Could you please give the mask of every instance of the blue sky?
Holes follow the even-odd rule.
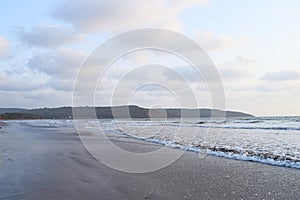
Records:
[[[248,1],[226,0],[157,0],[151,1],[129,0],[120,1],[112,0],[79,0],[75,1],[63,0],[39,1],[35,0],[21,1],[1,1],[0,14],[1,19],[0,34],[0,107],[23,107],[28,108],[66,106],[72,105],[73,84],[78,70],[81,64],[91,51],[107,39],[119,33],[137,28],[152,27],[163,28],[176,31],[186,35],[194,40],[205,49],[217,68],[223,81],[226,98],[226,109],[243,111],[258,115],[299,115],[300,90],[300,23],[300,2],[290,0],[286,1],[278,0]],[[122,73],[127,73],[140,65],[156,62],[168,66],[187,77],[199,100],[199,107],[211,107],[210,96],[201,79],[192,78],[193,73],[185,63],[174,57],[157,52],[141,51],[125,57],[113,64],[100,84],[96,96],[96,105],[111,105],[111,92],[122,77]],[[148,86],[150,88],[135,91],[133,97],[127,102],[144,106],[178,107],[171,93],[160,88]],[[151,73],[147,71],[148,76],[160,76],[156,73]]]

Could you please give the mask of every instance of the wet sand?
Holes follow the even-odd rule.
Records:
[[[45,127],[32,127],[19,123],[10,123],[0,129],[0,199],[42,199],[46,200],[55,199],[161,199],[291,199],[300,199],[300,169],[270,166],[258,163],[233,160],[211,156],[207,156],[203,159],[199,159],[197,153],[186,152],[181,158],[171,165],[158,171],[144,174],[130,174],[117,171],[109,168],[95,160],[84,148],[73,129],[69,129]],[[123,148],[138,152],[148,151],[160,147],[156,144],[152,144],[118,135],[110,137],[116,144]]]

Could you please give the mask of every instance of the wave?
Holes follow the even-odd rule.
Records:
[[[226,121],[214,122],[209,121],[189,122],[163,122],[165,123],[158,122],[154,122],[151,124],[147,124],[147,126],[159,126],[163,125],[174,126],[189,127],[194,126],[204,128],[210,128],[229,129],[247,129],[268,130],[291,130],[298,131],[300,130],[300,126],[299,125],[295,126],[287,126],[289,125],[283,126],[285,125],[279,126],[274,125],[273,127],[272,124],[264,124],[263,125],[264,121],[258,120],[251,120],[253,121],[241,122],[243,121],[237,122],[230,122]],[[258,123],[262,124],[261,126],[247,125],[245,124],[260,124]],[[144,126],[146,125],[141,123],[140,126]]]
[[[181,123],[175,122],[177,123],[171,122],[161,123],[143,124],[142,123],[137,125],[138,126],[166,126],[164,125],[172,126],[191,127],[193,126],[203,128],[208,128],[227,129],[245,129],[264,130],[285,130],[289,131],[290,130],[299,131],[300,129],[300,128],[298,125],[297,127],[293,126],[246,126],[236,125],[234,124],[228,125],[220,123],[216,123],[206,122],[200,121],[202,122],[191,123],[187,123],[185,122]],[[250,122],[251,124],[260,123],[262,122]],[[221,125],[216,125],[216,124],[220,124]]]
[[[237,120],[233,122],[237,123],[248,124],[249,123],[250,124],[259,123],[263,123],[266,121],[260,120]]]
[[[201,126],[199,127],[206,128],[212,128],[229,129],[249,129],[266,130],[290,130],[299,131],[300,129],[300,127],[270,127],[264,126],[266,127],[261,126],[263,127],[255,126]]]
[[[204,120],[198,121],[194,120],[188,121],[146,121],[148,122],[142,121],[134,121],[134,125],[139,126],[170,126],[187,127],[191,127],[193,126],[203,128],[207,128],[230,129],[245,129],[268,130],[282,130],[291,131],[289,130],[299,131],[300,129],[300,125],[295,122],[291,124],[292,123],[275,122],[269,123],[271,122],[266,122],[263,120],[244,119],[240,120],[231,120],[221,121],[223,120],[218,121]],[[125,123],[129,125],[133,125],[132,122],[127,122],[125,121],[120,123]]]
[[[273,148],[267,148],[262,150],[250,148],[252,147],[238,144],[239,148],[233,147],[229,144],[228,146],[218,144],[207,146],[191,143],[177,142],[171,140],[163,139],[169,137],[158,138],[157,136],[149,137],[132,135],[125,132],[116,126],[114,121],[101,121],[101,123],[105,123],[103,129],[110,134],[120,134],[137,139],[149,142],[156,143],[170,147],[199,153],[200,152],[210,155],[219,156],[239,160],[244,160],[258,162],[273,165],[296,168],[300,169],[300,161],[299,154],[296,153],[288,154],[283,151],[280,152]],[[167,122],[168,125],[172,124],[172,126],[195,126],[203,128],[216,128],[239,129],[286,130],[300,130],[300,127],[283,127],[275,126],[277,127],[265,126],[245,126],[247,125],[234,126],[230,124],[224,125],[218,125],[207,122],[195,125],[196,122],[190,123],[178,123],[174,121],[172,122]],[[71,120],[41,120],[39,121],[23,121],[21,122],[33,126],[58,127],[69,127],[74,128],[74,122]],[[131,121],[129,125],[133,127],[139,125],[144,126],[151,125],[149,126],[163,125],[166,123],[148,121],[145,124],[144,122],[136,123]],[[85,128],[92,128],[96,130],[99,126],[98,121],[93,121],[87,120],[82,122]],[[295,135],[292,131],[288,133]],[[236,133],[237,137],[240,134]],[[265,133],[261,131],[262,135]],[[280,148],[284,148],[281,145]]]
[[[210,155],[238,160],[246,161],[250,161],[257,162],[270,165],[286,167],[295,168],[300,169],[300,159],[291,156],[283,155],[279,155],[274,153],[268,152],[257,152],[250,150],[235,149],[228,147],[216,146],[212,147],[197,145],[192,145],[188,146],[175,142],[166,140],[162,140],[154,138],[148,138],[129,134],[120,129],[118,129],[113,132],[119,134],[121,134],[133,138],[144,141],[163,145],[172,148],[193,152],[200,153],[204,153]]]

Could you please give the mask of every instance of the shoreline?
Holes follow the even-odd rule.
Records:
[[[1,129],[0,136],[0,172],[0,199],[108,199],[241,199],[300,199],[300,190],[298,181],[300,180],[300,171],[297,169],[273,166],[252,162],[241,161],[208,155],[203,159],[199,159],[197,154],[192,152],[185,152],[183,156],[175,162],[167,167],[155,172],[143,174],[128,174],[111,169],[94,159],[84,148],[74,130],[70,128],[32,127],[17,122],[8,122],[8,125]],[[109,137],[112,141],[122,148],[139,152],[143,152],[161,147],[159,145],[115,134]]]
[[[256,155],[242,155],[238,153],[234,153],[238,151],[235,150],[219,151],[218,150],[204,149],[201,147],[187,146],[176,144],[177,145],[172,144],[168,144],[169,142],[167,141],[155,139],[151,139],[142,137],[140,137],[125,133],[116,133],[116,134],[128,136],[135,139],[155,144],[159,144],[170,148],[177,149],[189,152],[199,153],[201,152],[207,155],[224,158],[236,160],[241,161],[255,162],[272,166],[285,167],[289,168],[300,169],[300,162],[291,160],[287,161],[283,160],[276,160],[271,157],[272,156],[264,158],[263,158]]]

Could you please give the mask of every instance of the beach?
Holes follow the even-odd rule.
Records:
[[[207,156],[203,159],[199,159],[198,153],[187,152],[174,163],[160,170],[154,172],[141,174],[132,174],[116,171],[95,160],[83,146],[74,128],[64,128],[36,126],[29,126],[21,122],[7,122],[0,131],[0,199],[42,199],[46,200],[55,199],[176,199],[300,199],[300,189],[299,185],[300,175],[300,169],[267,165],[255,162],[241,161],[213,156]],[[120,135],[112,134],[109,138],[120,147],[137,152],[142,152],[160,148],[160,144],[155,144]]]

